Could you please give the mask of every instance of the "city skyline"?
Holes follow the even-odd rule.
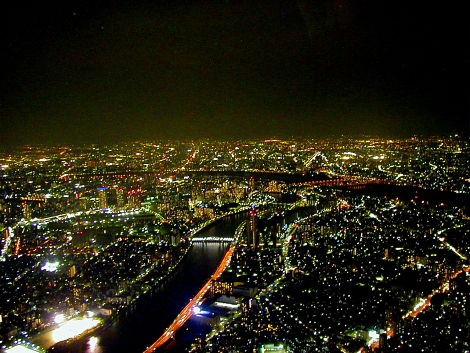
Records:
[[[48,0],[7,2],[2,9],[0,79],[0,353],[470,353],[470,89],[466,81],[470,65],[467,9],[463,3],[369,0]]]
[[[0,155],[0,288],[3,300],[0,309],[0,351],[7,353],[173,353],[293,352],[366,353],[465,352],[468,348],[468,301],[470,290],[468,238],[470,227],[469,207],[469,138],[452,135],[448,137],[307,139],[158,141],[97,145],[30,146]]]

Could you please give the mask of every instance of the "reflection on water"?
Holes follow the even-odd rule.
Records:
[[[99,337],[94,336],[90,336],[87,343],[88,345],[88,349],[87,347],[86,353],[102,353],[103,351],[99,344]]]
[[[212,274],[215,270],[226,251],[228,244],[208,243],[209,244],[196,243],[189,251],[186,257],[173,275],[152,294],[142,297],[135,306],[110,325],[95,332],[93,337],[87,337],[65,345],[61,344],[54,349],[54,353],[141,353],[163,333],[166,327],[170,325],[179,312],[197,292]],[[243,214],[220,222],[208,228],[200,233],[201,236],[221,236],[232,237],[236,228],[243,219]]]

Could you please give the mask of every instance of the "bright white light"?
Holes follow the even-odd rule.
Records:
[[[88,339],[88,348],[86,352],[89,353],[102,353],[102,350],[100,346],[99,345],[99,338],[94,336],[93,336]]]
[[[369,347],[371,345],[378,340],[380,336],[378,332],[374,330],[370,330],[368,331],[369,339],[368,343]]]
[[[56,272],[58,268],[59,264],[59,262],[58,261],[54,262],[50,262],[48,261],[40,268],[43,270],[50,272]]]
[[[6,349],[5,353],[38,353],[38,351],[27,347],[22,345],[17,345],[19,346],[16,346]]]
[[[65,320],[65,315],[63,314],[57,314],[56,316],[55,314],[54,321],[55,323],[60,324],[64,322]]]
[[[215,302],[213,305],[217,307],[225,308],[230,309],[237,309],[239,306],[239,304],[235,304],[222,302]]]
[[[63,341],[73,337],[77,336],[86,331],[96,326],[100,323],[100,320],[93,318],[75,318],[61,324],[58,328],[52,331],[52,336],[54,341],[57,342]]]
[[[93,337],[90,337],[88,341],[88,345],[91,347],[96,347],[99,342],[99,338],[95,336],[91,336]]]
[[[413,310],[415,311],[419,309],[426,301],[425,299],[421,298],[420,299],[414,307]]]
[[[90,317],[94,317],[95,315],[96,314],[92,311],[87,311],[87,316]]]
[[[196,315],[197,315],[201,312],[201,308],[197,306],[196,305],[193,309],[193,313]]]

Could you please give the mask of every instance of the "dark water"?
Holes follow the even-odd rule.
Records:
[[[180,311],[197,292],[215,270],[227,249],[227,244],[210,243],[206,244],[194,244],[176,271],[161,288],[153,294],[141,299],[136,306],[126,314],[122,316],[110,326],[103,328],[92,335],[62,347],[53,348],[51,352],[86,353],[141,353],[158,338],[171,323]],[[243,221],[243,215],[238,215],[222,220],[198,234],[202,236],[221,236],[232,237],[239,223]]]
[[[187,352],[188,349],[197,337],[203,338],[211,331],[211,327],[207,324],[204,323],[199,320],[195,320],[192,318],[187,321],[183,327],[176,333],[174,341],[169,341],[169,343],[164,346],[164,352],[169,353],[176,353]],[[274,219],[269,230],[267,231],[273,230],[275,231],[280,229],[272,225],[277,223],[281,226],[289,224],[299,219],[310,215],[315,212],[315,208],[310,207],[292,210],[283,212],[281,216]]]

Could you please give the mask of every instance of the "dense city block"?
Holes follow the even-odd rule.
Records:
[[[467,352],[470,348],[469,290],[470,182],[470,141],[453,135],[445,138],[378,139],[362,138],[231,141],[206,140],[143,142],[104,146],[28,146],[0,156],[0,228],[1,232],[0,277],[0,347],[10,353],[15,347],[64,352],[101,352],[100,333],[111,329],[114,323],[141,312],[139,307],[168,291],[185,298],[167,302],[179,313],[164,332],[154,332],[140,344],[140,351],[199,352],[379,352],[384,353]],[[206,257],[214,246],[220,253],[209,270],[189,293],[176,283],[178,276],[192,276],[190,270],[183,273],[197,250]],[[84,329],[76,332],[66,325],[81,323]],[[76,343],[86,339],[88,346]]]

